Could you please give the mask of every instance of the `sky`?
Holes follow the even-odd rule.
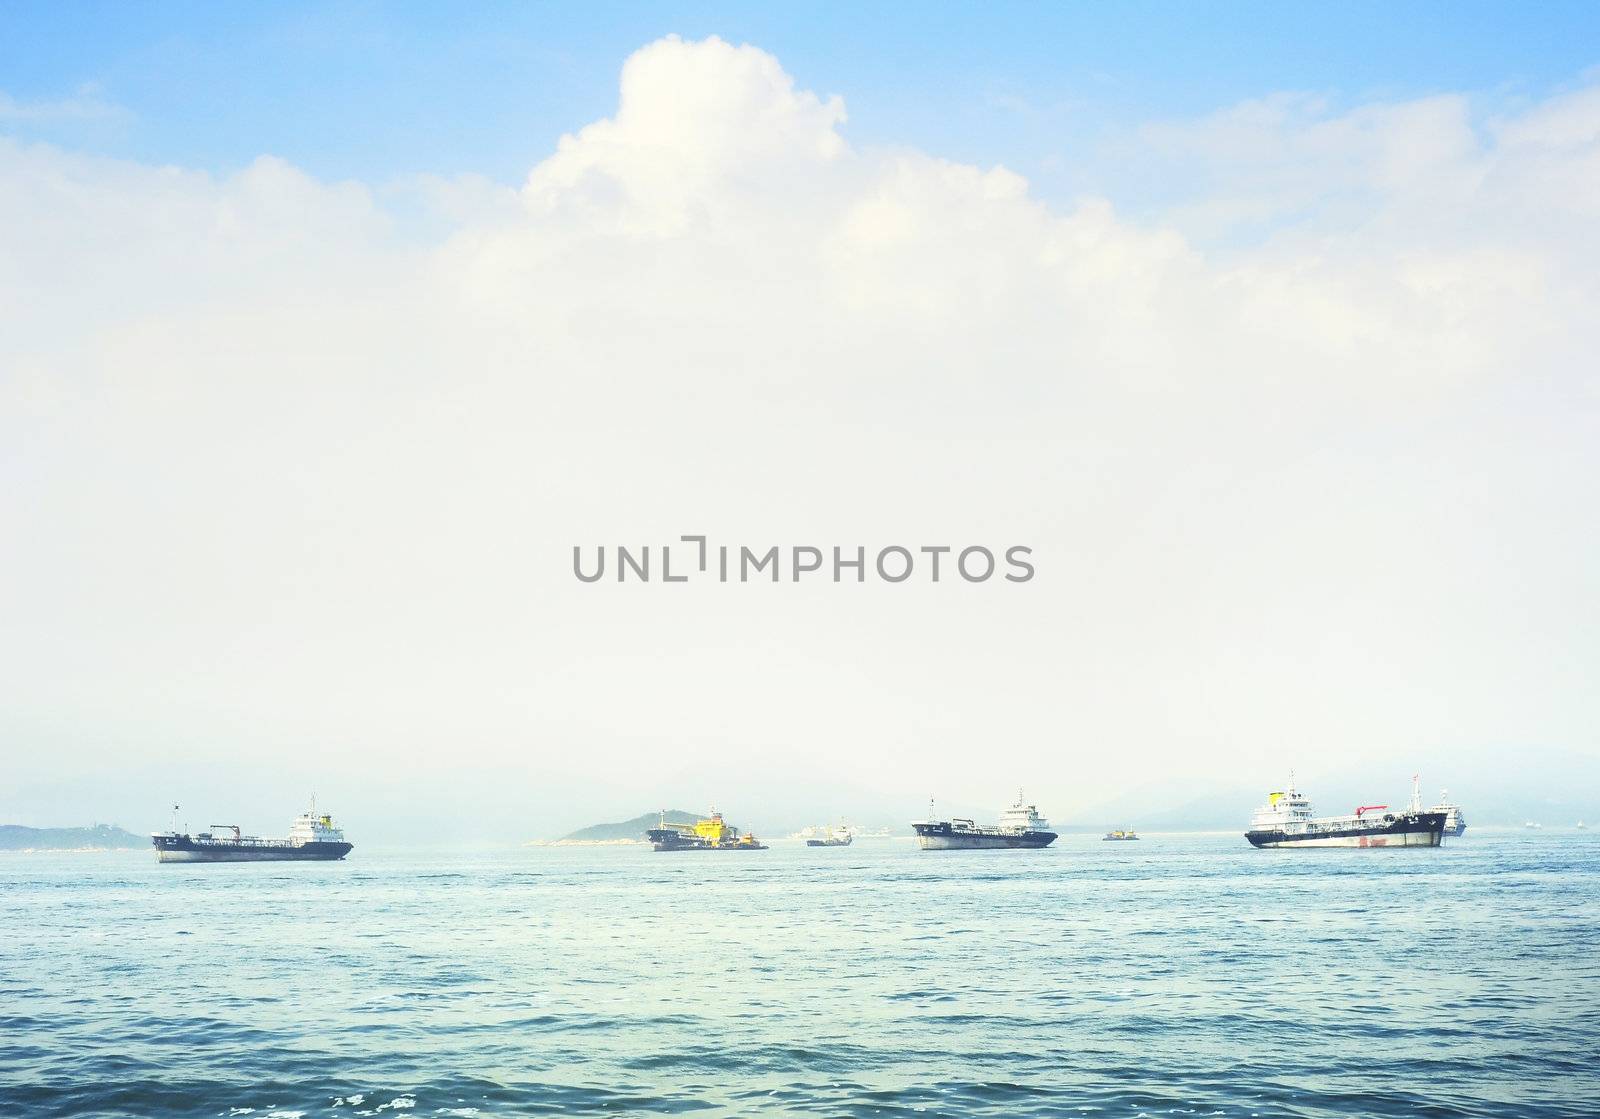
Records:
[[[1043,5],[925,8],[73,5],[6,5],[0,21],[0,820],[159,826],[175,800],[271,833],[311,792],[370,836],[533,838],[658,807],[722,806],[739,822],[921,813],[928,801],[996,811],[1021,784],[1060,823],[1216,796],[1240,819],[1293,768],[1304,787],[1403,798],[1411,774],[1505,813],[1599,814],[1600,508],[1600,70],[1593,5]],[[691,533],[737,547],[1030,546],[1038,574],[1026,583],[581,584],[571,549],[670,544]]]

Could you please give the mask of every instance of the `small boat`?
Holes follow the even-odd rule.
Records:
[[[1103,841],[1128,841],[1137,840],[1140,838],[1133,829],[1118,829],[1106,833],[1103,837]]]
[[[836,828],[827,828],[807,829],[813,833],[805,838],[805,842],[808,847],[848,847],[853,842],[854,834],[848,826],[841,825]]]
[[[1579,820],[1576,825],[1576,830],[1586,830],[1586,825],[1583,820]]]
[[[1525,829],[1530,830],[1538,830],[1542,829],[1542,824],[1534,821],[1527,821],[1524,825]]]

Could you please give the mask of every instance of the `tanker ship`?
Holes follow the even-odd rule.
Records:
[[[979,825],[970,819],[958,818],[941,821],[932,820],[933,806],[930,800],[929,820],[913,823],[919,846],[922,850],[1045,848],[1057,838],[1057,834],[1049,829],[1049,822],[1039,815],[1034,805],[1025,803],[1020,790],[1017,802],[1003,811],[998,826]]]
[[[852,844],[854,836],[853,830],[844,824],[837,827],[808,828],[803,836],[807,847],[846,847]]]
[[[314,799],[311,809],[296,818],[286,839],[266,839],[242,835],[239,825],[209,825],[210,830],[191,835],[177,831],[176,816],[178,809],[174,805],[174,825],[171,831],[151,835],[159,862],[214,862],[306,860],[319,861],[342,860],[353,848],[328,814],[317,814]],[[219,835],[217,829],[232,833]]]
[[[732,850],[751,851],[768,849],[750,831],[741,835],[736,828],[726,824],[721,814],[713,808],[709,817],[698,820],[694,825],[667,823],[664,810],[658,826],[647,831],[646,837],[656,852],[703,850]]]
[[[1422,809],[1419,785],[1415,777],[1411,804],[1401,812],[1390,812],[1387,805],[1361,806],[1346,816],[1314,817],[1309,800],[1296,790],[1292,776],[1285,790],[1270,793],[1268,803],[1256,811],[1245,837],[1256,848],[1349,847],[1437,847],[1442,843],[1447,813]]]

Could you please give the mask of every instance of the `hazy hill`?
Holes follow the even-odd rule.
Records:
[[[0,850],[69,850],[92,849],[125,849],[146,847],[150,841],[148,837],[135,835],[114,825],[99,824],[89,827],[63,828],[36,828],[17,825],[0,825]]]
[[[613,842],[619,840],[642,840],[647,830],[658,825],[661,818],[661,812],[649,812],[625,821],[592,825],[563,836],[559,842]],[[692,824],[702,817],[696,814],[673,809],[665,814],[667,823]]]

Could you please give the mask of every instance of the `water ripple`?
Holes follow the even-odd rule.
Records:
[[[626,848],[367,854],[348,865],[175,869],[123,856],[0,858],[0,1115],[209,1117],[634,1115],[1012,1117],[1256,1116],[1577,1119],[1600,1097],[1600,972],[1593,931],[1600,916],[1600,838],[1479,832],[1436,852],[1278,857],[1241,848],[1236,837],[1148,837],[1136,855],[1068,835],[1051,851],[950,859],[865,840],[841,861],[782,846],[747,861],[663,860]]]

